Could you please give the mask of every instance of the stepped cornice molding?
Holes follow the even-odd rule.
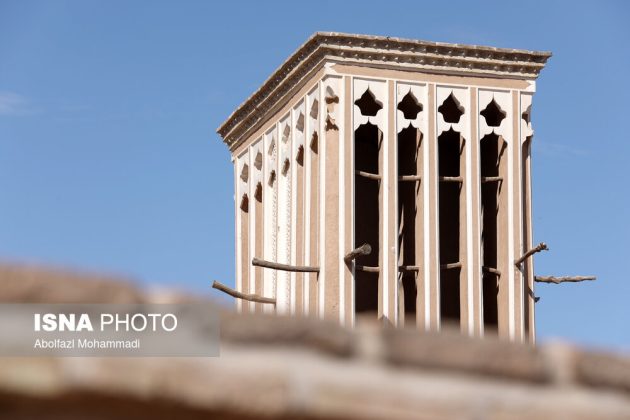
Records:
[[[230,150],[234,150],[251,130],[264,118],[271,107],[283,101],[284,97],[304,80],[305,76],[329,62],[339,62],[371,66],[385,66],[421,72],[529,80],[535,80],[550,56],[550,52],[498,48],[485,46],[446,43],[388,37],[360,35],[326,32],[318,32],[313,35],[274,72],[261,86],[233,112],[217,130]]]

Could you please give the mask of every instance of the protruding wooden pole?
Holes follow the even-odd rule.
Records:
[[[365,178],[376,180],[381,180],[381,178],[382,178],[380,174],[375,174],[363,171],[357,170],[355,170],[355,174]]]
[[[528,288],[528,290],[527,292],[530,297],[533,298],[535,304],[536,303],[540,300],[540,297],[536,296],[535,295],[532,290]]]
[[[344,256],[344,261],[349,262],[353,260],[362,255],[370,255],[372,251],[372,249],[370,245],[366,243],[346,254],[345,258]]]
[[[548,246],[543,242],[541,242],[535,247],[529,250],[521,257],[514,262],[514,264],[518,267],[528,258],[534,254],[544,250],[549,250]]]
[[[276,299],[272,298],[263,297],[255,294],[246,294],[239,292],[220,283],[221,282],[213,281],[212,288],[219,290],[233,297],[244,300],[254,302],[272,304],[276,305]]]
[[[449,269],[462,268],[462,264],[461,262],[458,262],[454,263],[441,264],[439,268],[445,270]]]
[[[267,261],[256,258],[252,258],[252,265],[261,267],[274,269],[283,271],[296,272],[319,272],[319,267],[307,266],[296,266]]]
[[[399,181],[407,181],[414,182],[421,181],[421,176],[419,175],[401,175],[397,177]]]
[[[444,182],[463,182],[463,177],[459,176],[439,176],[439,181]]]
[[[589,281],[596,280],[596,276],[562,276],[558,277],[552,276],[535,276],[534,279],[536,282],[547,283],[552,283],[557,284],[565,282],[574,282]]]
[[[481,183],[496,182],[502,182],[503,178],[499,176],[490,176],[488,177],[481,177]]]
[[[497,275],[499,278],[501,275],[501,271],[495,268],[491,267],[483,266],[482,269],[485,272]]]
[[[360,271],[367,272],[371,272],[378,273],[380,270],[381,269],[377,266],[371,266],[355,265],[355,269]]]

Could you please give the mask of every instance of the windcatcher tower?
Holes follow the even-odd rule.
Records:
[[[335,33],[317,33],[296,51],[274,74],[217,129],[231,152],[234,165],[236,240],[236,292],[247,295],[237,301],[238,310],[321,317],[352,327],[364,313],[396,326],[413,325],[422,330],[438,330],[447,324],[457,325],[465,335],[480,336],[492,334],[514,341],[534,340],[533,260],[515,266],[515,261],[532,246],[531,185],[531,109],[536,80],[550,53]],[[347,255],[365,243],[371,246],[371,254]]]

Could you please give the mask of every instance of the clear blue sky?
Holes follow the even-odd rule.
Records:
[[[44,263],[128,275],[146,283],[155,283],[208,293],[211,278],[232,284],[234,271],[233,184],[229,153],[214,131],[233,109],[255,90],[280,63],[315,31],[351,32],[528,49],[551,50],[554,54],[540,78],[533,108],[534,140],[534,193],[535,241],[546,241],[552,250],[536,257],[537,274],[596,274],[597,282],[536,287],[539,338],[561,337],[590,345],[630,350],[630,220],[630,141],[627,124],[630,113],[630,8],[627,2],[458,2],[383,1],[249,2],[15,1],[0,1],[0,260]]]

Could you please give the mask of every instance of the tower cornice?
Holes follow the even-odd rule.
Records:
[[[371,66],[385,66],[419,72],[528,80],[535,80],[550,56],[550,52],[498,48],[485,46],[446,43],[378,36],[359,35],[329,32],[317,32],[300,47],[248,98],[225,120],[217,130],[230,150],[234,150],[254,126],[263,119],[270,108],[282,100],[285,95],[294,87],[300,84],[309,73],[328,62],[339,62]]]

